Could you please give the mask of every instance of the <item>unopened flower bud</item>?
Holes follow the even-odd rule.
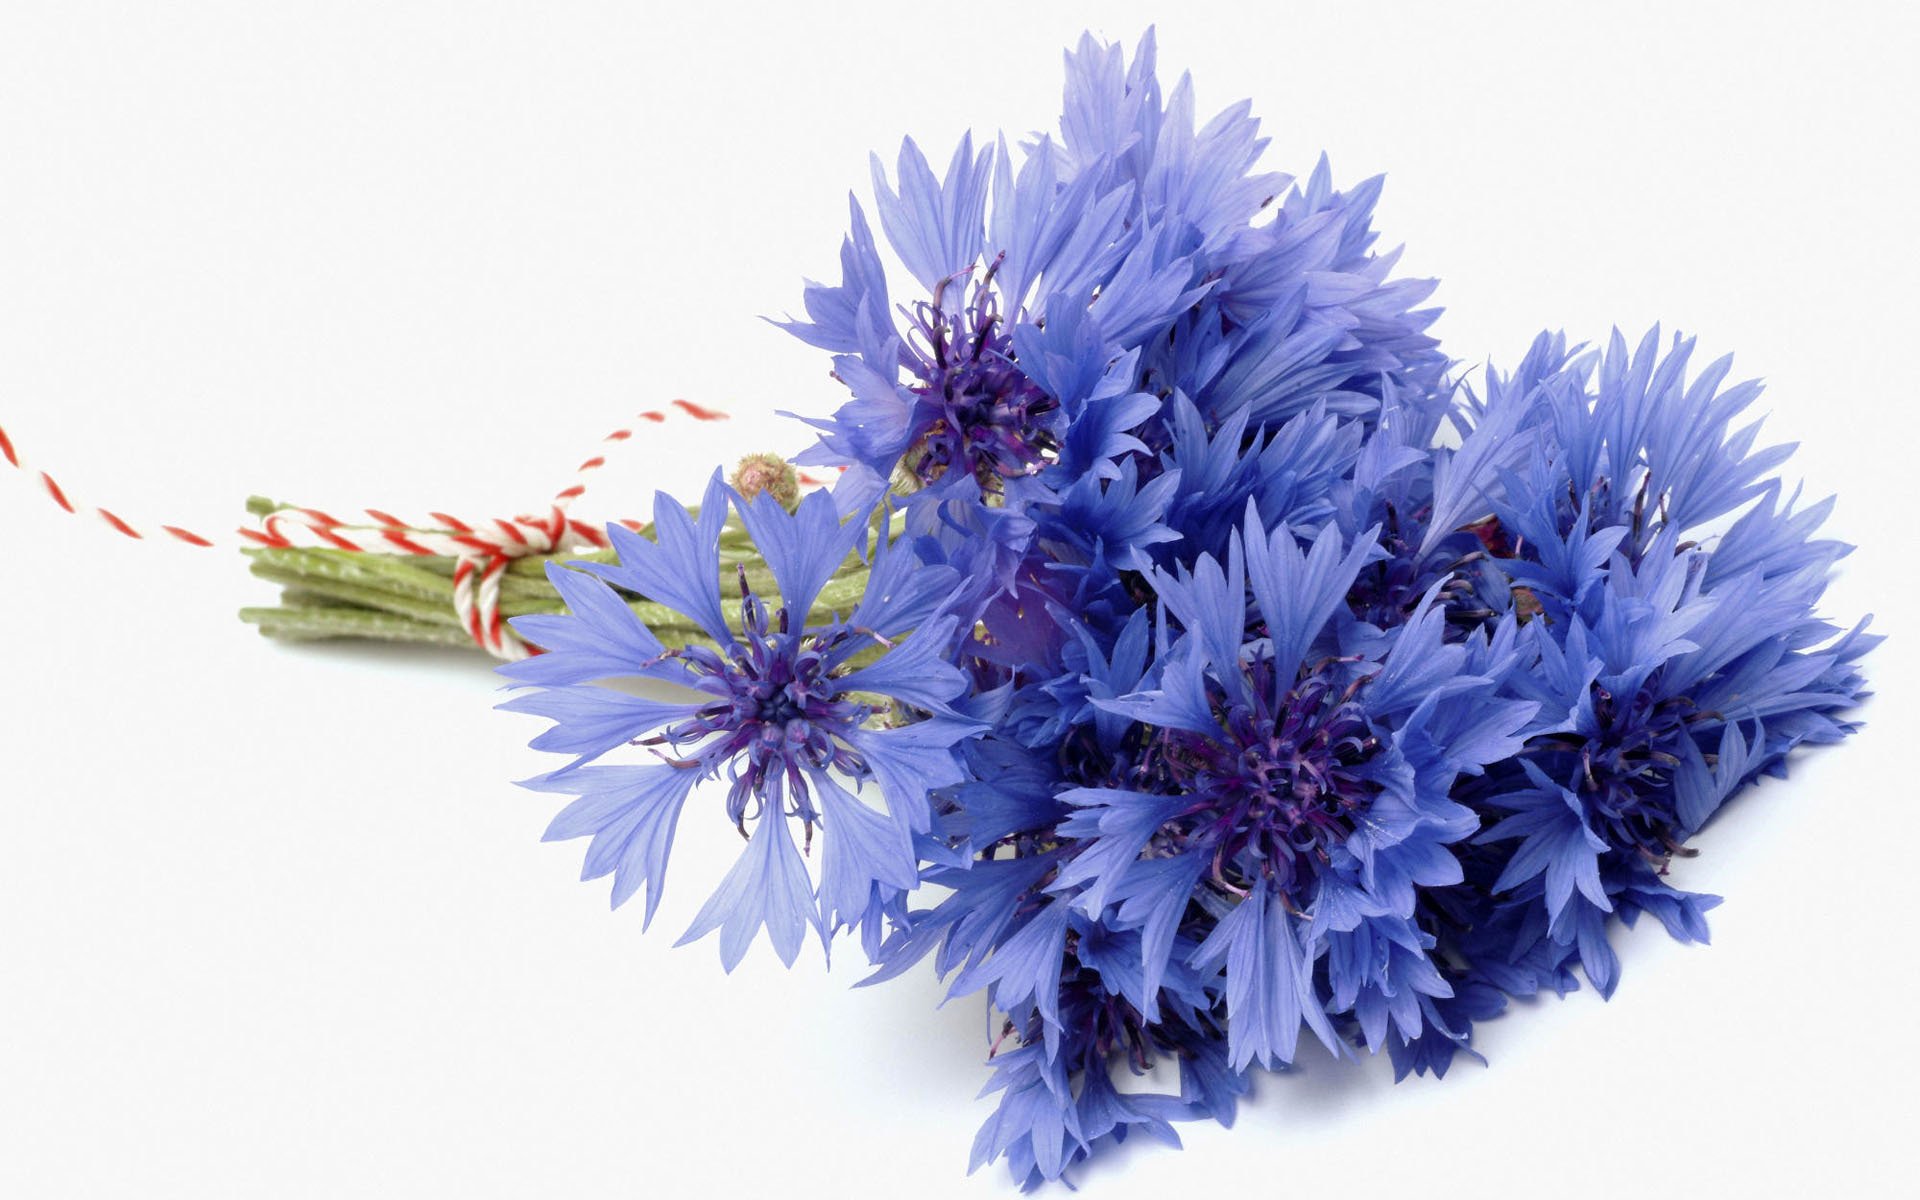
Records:
[[[729,480],[741,496],[750,501],[763,492],[771,495],[782,507],[791,510],[797,506],[799,499],[799,479],[795,468],[780,456],[772,453],[757,453],[742,457]]]

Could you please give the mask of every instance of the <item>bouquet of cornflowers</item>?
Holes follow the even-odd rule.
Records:
[[[682,810],[733,823],[746,842],[681,941],[716,933],[729,970],[762,932],[783,960],[851,933],[881,982],[930,959],[955,996],[983,995],[996,1019],[989,1089],[999,1097],[972,1150],[1032,1186],[1138,1131],[1174,1143],[1176,1120],[1231,1120],[1255,1068],[1286,1069],[1308,1035],[1342,1058],[1386,1052],[1397,1075],[1442,1074],[1511,998],[1618,985],[1611,924],[1650,915],[1680,941],[1705,941],[1713,897],[1671,887],[1666,868],[1727,801],[1805,744],[1840,740],[1873,636],[1813,615],[1830,568],[1848,547],[1815,535],[1831,503],[1804,504],[1772,475],[1788,456],[1741,419],[1760,391],[1658,332],[1589,349],[1542,333],[1512,368],[1459,379],[1428,330],[1432,281],[1398,279],[1370,224],[1380,180],[1339,191],[1324,159],[1303,182],[1255,169],[1265,144],[1243,103],[1199,125],[1188,80],[1162,92],[1150,34],[1132,57],[1087,38],[1070,54],[1059,134],[958,146],[940,174],[909,140],[891,173],[874,161],[874,213],[906,277],[889,277],[873,224],[855,201],[837,284],[808,284],[789,332],[825,353],[849,396],[798,463],[843,469],[835,486],[798,497],[776,463],[711,483],[693,509],[663,494],[645,532],[611,526],[607,554],[545,568],[550,588],[513,627],[541,653],[501,669],[520,690],[505,706],[553,722],[532,744],[567,759],[526,786],[566,798],[546,837],[587,840],[583,874],[654,915]],[[1174,1091],[1120,1085],[1160,1062],[1178,1066]]]

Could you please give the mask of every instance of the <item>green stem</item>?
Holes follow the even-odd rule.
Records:
[[[270,563],[256,561],[249,570],[256,576],[303,592],[317,594],[342,604],[404,617],[417,622],[460,628],[458,618],[450,606],[369,584],[341,571],[307,572],[285,569]]]
[[[456,558],[432,556],[406,557],[327,549],[282,547],[249,549],[251,573],[283,586],[280,606],[243,609],[240,617],[268,636],[293,640],[360,638],[453,645],[470,644],[453,606]],[[612,549],[527,557],[511,561],[499,577],[500,609],[505,617],[564,613],[567,609],[546,575],[549,565],[618,561]],[[722,596],[733,595],[743,566],[748,587],[771,603],[778,603],[775,581],[744,528],[731,520],[720,535]],[[822,590],[808,616],[811,625],[852,611],[864,592],[869,566],[852,556]],[[645,599],[630,599],[627,605],[666,645],[680,645],[708,640],[686,616]],[[256,496],[248,501],[248,511],[258,516],[286,507]],[[897,514],[884,536],[897,536],[902,518]]]
[[[242,621],[256,626],[263,635],[279,639],[302,641],[354,638],[456,646],[472,645],[468,635],[457,627],[427,624],[387,613],[355,608],[290,607],[244,608],[238,613]]]

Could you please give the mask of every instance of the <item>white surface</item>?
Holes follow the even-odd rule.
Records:
[[[669,948],[738,843],[722,820],[687,819],[656,928],[575,881],[581,846],[538,843],[552,804],[508,784],[542,765],[522,745],[538,724],[498,712],[484,664],[463,654],[276,648],[231,618],[268,594],[230,556],[130,544],[71,519],[0,473],[0,740],[0,1193],[12,1197],[1006,1195],[999,1168],[962,1178],[984,1078],[976,1007],[935,1008],[931,978],[848,992],[854,965],[781,971],[763,946],[728,980],[711,946]],[[885,5],[859,16],[575,5],[9,4],[0,10],[0,421],[75,491],[143,518],[227,528],[250,490],[323,505],[512,510],[545,496],[606,427],[677,394],[733,408],[734,424],[628,454],[585,507],[632,513],[655,481],[686,488],[720,455],[802,440],[760,413],[834,403],[822,358],[756,319],[798,304],[800,276],[832,274],[849,186],[865,189],[866,153],[909,132],[942,149],[964,128],[1032,130],[1056,114],[1060,53],[1093,9]],[[1915,20],[1897,5],[1473,6],[1102,4],[1097,30],[1129,41],[1158,18],[1166,74],[1192,69],[1208,110],[1251,95],[1274,136],[1273,163],[1303,173],[1324,146],[1343,182],[1391,171],[1379,222],[1412,271],[1440,275],[1451,352],[1511,361],[1544,323],[1590,337],[1664,318],[1770,380],[1771,433],[1805,443],[1794,468],[1842,501],[1830,530],[1862,545],[1828,593],[1832,615],[1881,614],[1868,731],[1744,798],[1678,872],[1681,885],[1725,894],[1711,949],[1677,948],[1653,927],[1623,936],[1620,994],[1532,1005],[1481,1030],[1492,1067],[1394,1087],[1384,1063],[1264,1080],[1236,1130],[1191,1126],[1186,1152],[1129,1151],[1086,1178],[1089,1196],[1330,1195],[1889,1193],[1911,1152],[1915,1066],[1914,588]]]

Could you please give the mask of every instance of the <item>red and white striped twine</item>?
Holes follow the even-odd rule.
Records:
[[[501,579],[512,559],[608,545],[602,527],[569,516],[568,507],[584,493],[593,475],[607,464],[604,452],[585,459],[575,470],[572,482],[553,496],[544,515],[466,522],[442,512],[431,512],[427,523],[411,524],[377,508],[364,510],[365,521],[343,521],[319,509],[286,507],[263,516],[259,529],[237,529],[241,545],[335,549],[361,553],[451,557],[456,559],[453,603],[462,625],[477,645],[500,659],[514,660],[539,652],[519,639],[502,619],[499,610]],[[48,497],[70,514],[94,517],[125,537],[142,540],[149,536],[110,509],[79,503],[47,472],[27,465],[6,432],[0,427],[0,454],[13,466],[35,478]],[[193,547],[212,548],[220,543],[176,525],[150,526],[153,533]],[[677,398],[670,406],[696,421],[726,420],[726,413]],[[608,444],[624,443],[636,435],[637,426],[614,430],[602,440]],[[659,425],[670,418],[665,410],[641,412],[636,420]],[[637,522],[621,521],[630,528],[640,528]]]
[[[31,466],[23,460],[4,428],[0,428],[0,453],[10,465],[37,479],[37,483],[53,502],[70,514],[97,518],[122,535],[136,539],[145,539],[145,535],[109,509],[81,504],[72,499],[48,472]],[[214,546],[213,541],[178,526],[163,525],[158,527],[159,532],[184,544],[205,548]]]

